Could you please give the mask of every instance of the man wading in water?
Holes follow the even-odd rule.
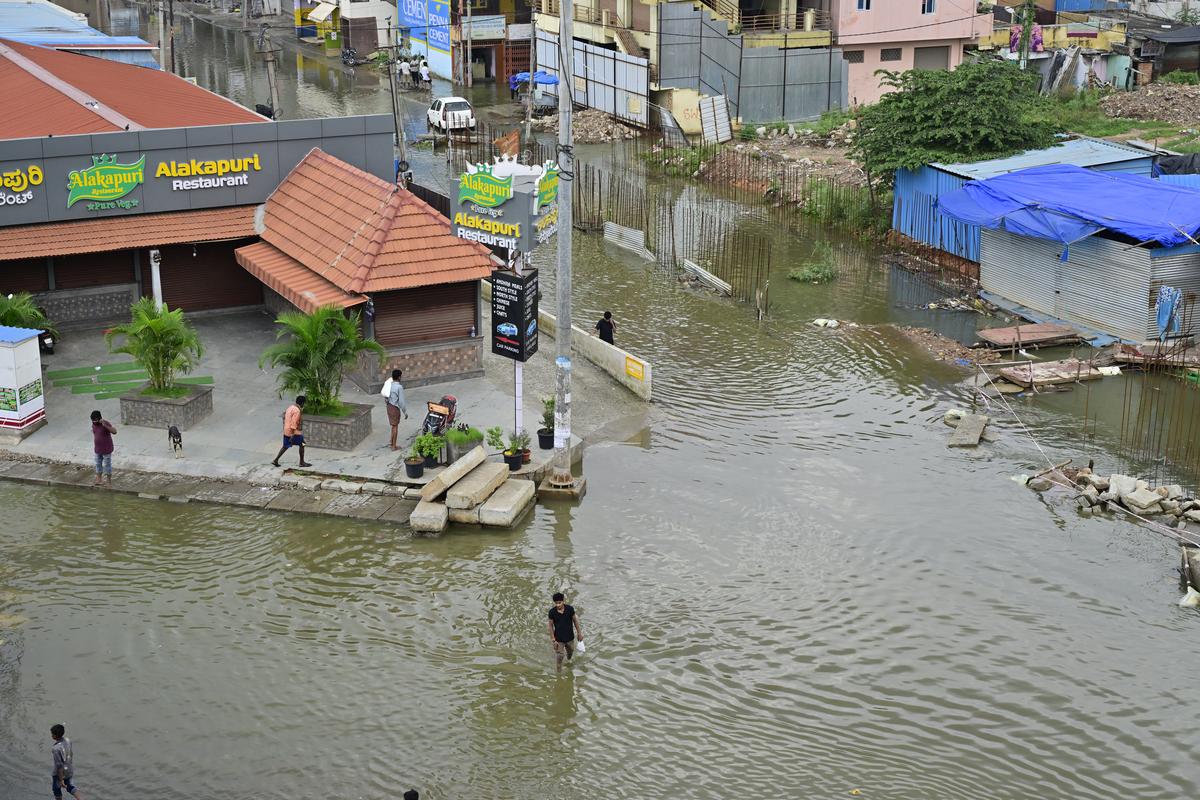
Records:
[[[72,782],[73,772],[73,754],[71,742],[65,735],[65,727],[61,724],[56,724],[51,727],[51,735],[54,742],[52,749],[53,764],[52,791],[55,797],[61,800],[63,788],[78,800],[80,796]]]
[[[564,595],[560,592],[553,594],[552,598],[554,605],[549,611],[548,618],[548,628],[556,658],[556,669],[561,669],[564,652],[568,661],[572,658],[574,651],[574,644],[576,640],[583,642],[582,631],[575,611],[572,606],[565,603]]]

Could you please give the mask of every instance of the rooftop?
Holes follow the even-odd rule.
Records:
[[[11,344],[17,344],[37,336],[41,331],[37,329],[22,328],[7,326],[0,326],[0,343]]]
[[[84,50],[102,52],[104,57],[158,69],[153,53],[157,47],[135,36],[113,36],[105,34],[88,25],[86,16],[74,13],[44,0],[0,0],[0,38],[64,50]]]
[[[0,101],[8,108],[28,109],[27,113],[10,114],[0,119],[0,139],[33,138],[42,136],[160,128],[260,122],[265,118],[241,106],[170,73],[85,55],[0,39]]]
[[[1154,154],[1131,146],[1105,140],[1086,138],[1076,138],[1045,149],[1027,151],[1013,156],[970,163],[957,163],[953,164],[935,163],[930,166],[958,176],[979,180],[1032,167],[1059,164],[1087,167],[1151,158]]]

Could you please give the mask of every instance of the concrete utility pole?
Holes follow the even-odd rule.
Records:
[[[400,106],[401,100],[396,84],[396,72],[399,61],[399,46],[389,17],[388,22],[389,57],[388,69],[389,75],[388,79],[391,95],[396,143],[399,154],[400,168],[396,177],[398,184],[403,186],[405,182],[405,173],[407,169],[406,136],[401,120]]]
[[[584,489],[583,478],[576,480],[571,474],[571,386],[572,364],[571,358],[572,316],[571,294],[572,288],[573,199],[574,159],[572,145],[573,78],[573,0],[561,0],[559,14],[559,93],[559,151],[558,156],[559,172],[556,299],[557,327],[556,336],[556,380],[554,453],[551,475],[547,480],[550,489],[569,496],[581,496]]]
[[[167,69],[167,47],[165,37],[165,9],[163,0],[159,0],[157,7],[158,25],[158,36],[159,58],[160,66],[165,72]]]
[[[1019,43],[1020,58],[1019,65],[1020,69],[1025,70],[1028,62],[1032,35],[1032,29],[1035,18],[1035,0],[1025,0],[1022,16],[1022,26],[1020,44]]]
[[[469,88],[473,85],[473,66],[472,62],[473,54],[473,50],[472,27],[471,29],[473,0],[466,0],[467,6],[467,25],[466,48],[466,67],[465,86]]]
[[[169,56],[170,70],[173,74],[177,74],[176,67],[174,45],[174,15],[173,8],[174,0],[168,0],[168,15],[167,19],[169,44]]]

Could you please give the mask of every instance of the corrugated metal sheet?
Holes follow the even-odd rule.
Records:
[[[1167,256],[1151,257],[1151,276],[1149,304],[1151,305],[1147,327],[1147,338],[1157,338],[1159,334],[1155,318],[1157,312],[1156,301],[1159,288],[1164,285],[1175,287],[1183,291],[1183,310],[1181,314],[1182,332],[1195,335],[1200,332],[1200,307],[1196,304],[1200,298],[1200,252],[1183,252]],[[1196,251],[1197,247],[1175,248],[1180,251]]]
[[[1164,183],[1174,185],[1200,190],[1200,174],[1163,174],[1157,179]]]
[[[1068,262],[1061,261],[1062,244],[1001,231],[983,230],[980,251],[980,284],[983,289],[1047,315],[1113,334],[1123,339],[1140,341],[1144,337],[1150,313],[1149,304],[1151,260],[1147,249],[1092,236],[1070,246]]]
[[[604,225],[604,236],[605,240],[637,254],[650,261],[656,261],[655,255],[646,248],[644,231],[630,228],[606,221]]]
[[[929,165],[947,172],[972,179],[983,179],[1031,167],[1055,164],[1067,164],[1089,168],[1106,167],[1110,170],[1150,176],[1153,160],[1151,153],[1118,143],[1090,138],[1078,138],[1044,149],[1027,151],[1014,156],[977,162],[952,164],[936,163]],[[1113,165],[1123,165],[1114,169]]]
[[[732,137],[730,118],[726,98],[722,95],[714,97],[701,97],[699,103],[702,131],[702,139],[704,144],[716,144],[730,141]]]

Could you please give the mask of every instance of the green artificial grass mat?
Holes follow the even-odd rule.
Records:
[[[58,387],[68,387],[84,385],[95,385],[95,382],[91,376],[69,378],[53,380],[53,386]]]
[[[93,398],[97,400],[107,400],[120,398],[126,392],[110,392],[106,391],[97,393]]]
[[[215,382],[212,376],[191,376],[189,377],[177,378],[175,383],[182,385],[211,385]]]
[[[141,369],[137,363],[131,361],[114,364],[100,365],[98,370],[95,365],[62,370],[48,371],[45,376],[51,380],[87,376],[98,373],[131,371]]]
[[[70,387],[72,394],[95,394],[103,392],[106,393],[123,393],[129,390],[141,387],[145,384],[144,380],[121,383],[117,382],[113,383],[97,384],[74,386]]]

